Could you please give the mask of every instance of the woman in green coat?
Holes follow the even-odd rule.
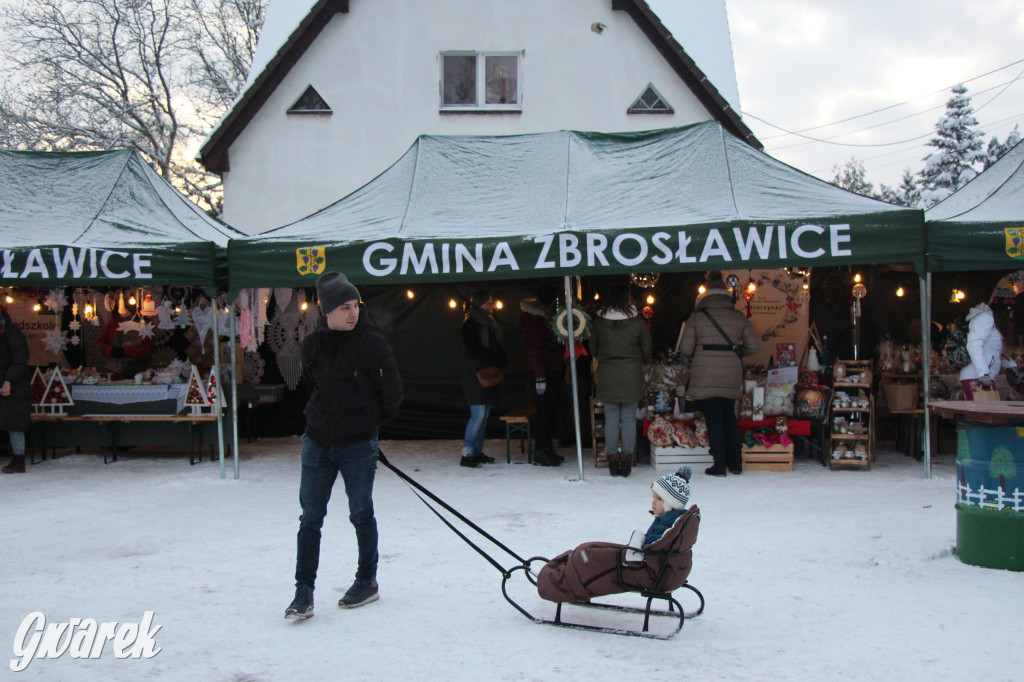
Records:
[[[645,394],[644,365],[651,360],[651,338],[646,322],[638,314],[630,298],[628,286],[615,285],[594,318],[589,350],[597,361],[596,396],[604,405],[605,425],[605,445],[610,475],[615,476],[628,476],[635,458],[636,442],[636,415],[638,404]]]

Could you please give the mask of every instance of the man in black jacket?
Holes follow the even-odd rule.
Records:
[[[302,351],[302,376],[312,391],[304,411],[308,423],[303,438],[300,498],[302,512],[297,540],[296,594],[285,613],[285,618],[307,618],[313,615],[313,594],[319,561],[321,530],[335,479],[341,473],[349,505],[349,519],[355,528],[358,547],[358,564],[354,583],[338,603],[343,608],[354,608],[377,600],[378,533],[371,497],[377,461],[378,430],[383,422],[395,415],[402,401],[402,386],[392,348],[374,328],[359,300],[359,292],[342,273],[332,272],[321,275],[317,281],[318,302],[325,319],[304,341]]]

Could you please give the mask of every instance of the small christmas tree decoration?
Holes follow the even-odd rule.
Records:
[[[196,415],[202,414],[202,409],[210,404],[198,374],[197,368],[191,364],[189,374],[186,404],[189,408],[191,414]]]
[[[62,372],[58,366],[53,369],[42,398],[41,403],[44,413],[64,415],[66,408],[74,403]]]
[[[47,384],[46,379],[41,370],[37,367],[34,372],[31,381],[31,399],[33,407],[33,412],[38,413],[42,412],[42,400],[46,392]]]
[[[225,406],[225,402],[217,380],[215,370],[211,369],[207,386],[207,398],[212,408],[211,412],[215,414],[219,413]]]

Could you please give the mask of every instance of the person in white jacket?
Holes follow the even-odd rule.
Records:
[[[995,378],[1000,372],[1003,341],[1001,335],[996,327],[993,313],[987,304],[981,303],[971,309],[966,316],[968,326],[967,349],[971,363],[962,368],[959,377],[967,398],[973,400],[973,393],[979,386],[985,389],[993,389]]]

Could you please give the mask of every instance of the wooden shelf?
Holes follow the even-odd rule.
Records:
[[[834,432],[830,433],[829,462],[830,469],[843,468],[856,468],[870,470],[871,462],[874,458],[874,404],[872,362],[868,360],[836,360],[834,367],[843,367],[845,376],[853,374],[862,374],[865,381],[847,381],[843,378],[833,378],[833,402],[837,392],[862,393],[868,397],[868,407],[839,407],[831,404],[829,418],[833,424],[836,416],[849,416],[857,423],[863,424],[866,428],[866,433],[855,434]],[[835,449],[831,442],[839,443],[852,442],[863,443],[866,448],[866,458],[833,458],[832,453]]]

